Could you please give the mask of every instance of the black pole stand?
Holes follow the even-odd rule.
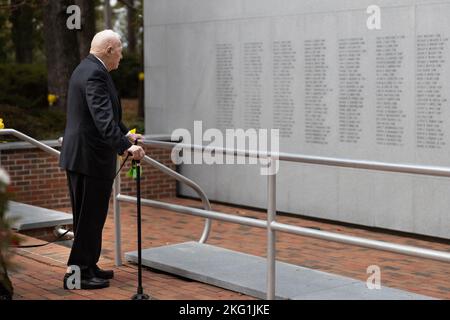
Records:
[[[140,178],[140,160],[133,160],[136,164],[136,178],[137,200],[137,223],[138,245],[138,282],[137,293],[132,296],[132,300],[147,300],[151,297],[143,292],[142,279],[142,259],[141,255],[142,247],[141,222],[141,196],[140,183],[141,185]]]

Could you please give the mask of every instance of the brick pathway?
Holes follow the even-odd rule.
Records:
[[[450,266],[446,263],[385,252],[281,233],[277,234],[277,260],[365,281],[369,275],[365,272],[369,265],[378,265],[381,269],[381,280],[383,285],[443,299],[450,299]],[[137,269],[135,265],[126,263],[122,266],[115,269],[115,279],[111,281],[111,288],[91,291],[84,290],[68,291],[62,289],[62,280],[69,251],[67,247],[55,243],[41,248],[19,249],[15,258],[18,269],[10,274],[15,288],[15,299],[128,299],[135,292]],[[203,219],[147,207],[143,207],[143,248],[153,247],[187,241],[198,240],[203,229]],[[144,290],[156,299],[164,300],[171,299],[216,299],[255,299],[251,297],[227,290],[152,270],[146,268],[143,274]],[[265,257],[266,243],[265,230],[221,222],[214,221],[208,243],[230,249]],[[449,243],[440,242],[390,234],[287,216],[279,216],[278,221],[295,225],[318,228],[329,231],[440,250],[450,251]],[[136,229],[134,204],[122,204],[122,232],[124,252],[136,250]],[[113,214],[110,210],[104,234],[103,254],[99,265],[106,268],[114,267]],[[213,210],[261,219],[265,219],[265,212],[213,204]],[[201,207],[199,202],[191,199],[171,198],[165,200],[175,203]],[[27,236],[25,244],[39,241]]]

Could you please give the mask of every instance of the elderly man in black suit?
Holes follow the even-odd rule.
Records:
[[[109,286],[109,279],[113,278],[113,270],[101,270],[97,264],[100,256],[102,243],[102,232],[106,218],[116,167],[117,155],[129,153],[133,159],[139,160],[143,158],[145,153],[141,147],[131,143],[142,136],[129,133],[128,129],[122,122],[122,113],[120,100],[109,72],[118,68],[122,55],[122,46],[119,35],[111,30],[105,30],[95,35],[92,41],[90,53],[77,67],[71,76],[68,91],[67,120],[60,157],[60,167],[66,170],[73,214],[73,227],[75,236],[67,266],[78,266],[81,271],[81,289],[97,289]],[[71,274],[67,272],[64,278],[64,288],[68,288],[67,282]]]

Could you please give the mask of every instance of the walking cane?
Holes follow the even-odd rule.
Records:
[[[141,195],[140,182],[141,184],[140,177],[140,160],[132,160],[132,165],[136,165],[136,179],[137,201],[137,225],[138,247],[138,282],[137,293],[132,296],[132,300],[147,300],[151,297],[143,292],[142,279],[142,259],[141,255],[142,247],[141,222]],[[137,145],[137,138],[135,141],[135,145]]]

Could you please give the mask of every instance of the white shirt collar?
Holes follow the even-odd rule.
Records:
[[[92,55],[96,58],[102,63],[106,70],[108,70],[108,69],[103,61],[98,57],[94,54]]]

